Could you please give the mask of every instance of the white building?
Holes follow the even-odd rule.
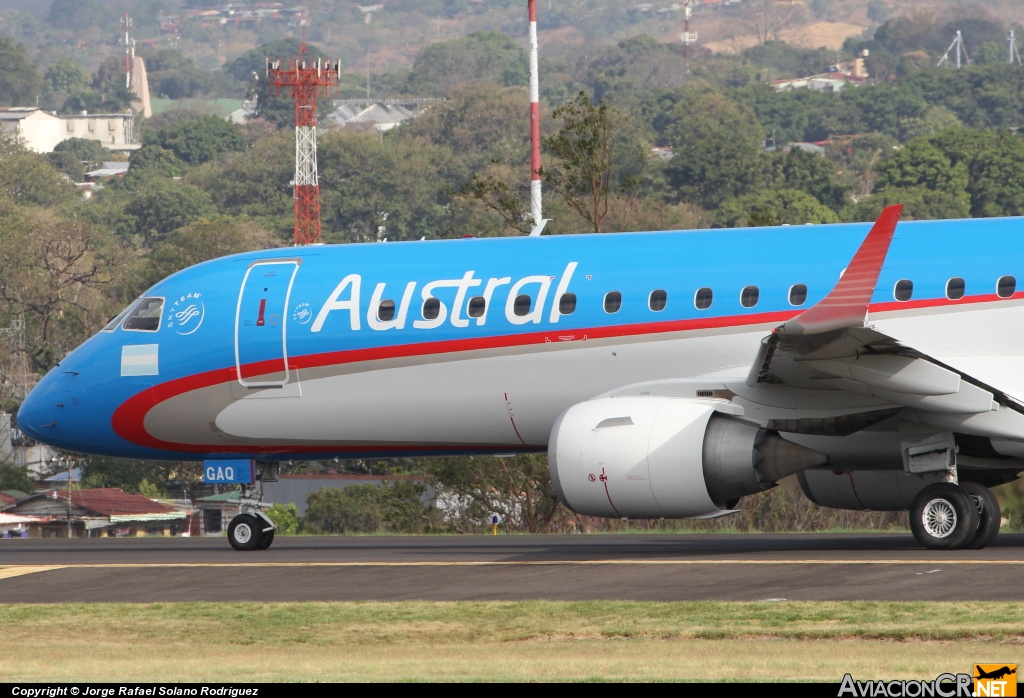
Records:
[[[15,136],[30,150],[40,153],[52,152],[58,143],[74,137],[98,141],[108,149],[121,151],[138,149],[142,145],[136,142],[134,131],[134,115],[130,113],[92,114],[84,113],[79,115],[59,116],[35,107],[0,108],[0,131]]]

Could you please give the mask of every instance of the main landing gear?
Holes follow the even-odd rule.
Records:
[[[980,549],[991,544],[999,530],[1001,519],[1001,514],[997,500],[988,488],[976,483],[964,483],[960,485],[946,482],[932,484],[922,490],[914,499],[910,511],[910,528],[917,542],[925,548],[946,550],[967,548]]]
[[[263,510],[271,505],[263,500],[263,482],[277,482],[278,463],[257,463],[256,481],[253,485],[242,484],[239,502],[241,513],[233,518],[228,526],[227,535],[229,542],[234,549],[242,551],[269,549],[274,539],[276,526]]]

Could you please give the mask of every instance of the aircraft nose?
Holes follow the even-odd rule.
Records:
[[[46,441],[46,431],[56,425],[56,408],[46,394],[52,392],[46,383],[50,382],[45,379],[29,392],[18,411],[17,416],[17,421],[19,429],[35,440]]]

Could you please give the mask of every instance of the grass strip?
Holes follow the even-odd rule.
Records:
[[[1024,642],[1024,603],[848,602],[412,602],[73,604],[43,605],[0,605],[0,637],[4,637],[4,660],[0,665],[0,681],[237,680],[782,680],[805,679],[838,681],[847,670],[859,678],[930,678],[944,671],[968,671],[973,661],[1018,662]]]

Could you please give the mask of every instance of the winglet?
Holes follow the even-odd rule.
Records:
[[[874,292],[880,272],[887,255],[903,205],[897,204],[884,209],[864,240],[838,283],[824,299],[780,327],[777,331],[784,334],[816,334],[843,328],[864,326],[870,300]]]

